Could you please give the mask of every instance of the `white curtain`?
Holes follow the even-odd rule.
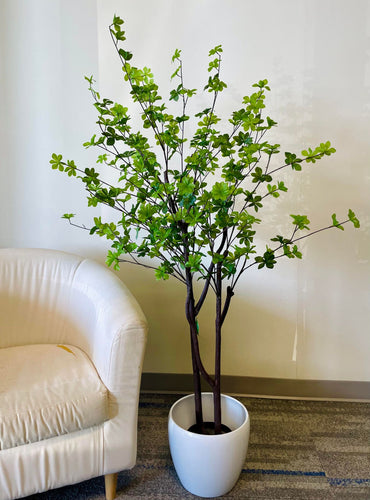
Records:
[[[49,163],[52,152],[62,152],[78,158],[83,151],[82,143],[88,139],[95,118],[84,76],[98,73],[98,58],[96,2],[92,0],[0,0],[0,48],[1,52],[0,95],[0,163],[0,246],[22,246],[67,248],[71,246],[71,240],[78,246],[84,243],[84,235],[77,231],[69,239],[67,226],[60,216],[75,209],[84,210],[86,205],[76,183],[51,170]]]

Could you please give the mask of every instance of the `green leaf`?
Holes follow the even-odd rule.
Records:
[[[202,111],[194,115],[196,117],[202,117],[203,115],[207,115],[211,110],[211,108],[207,108]]]
[[[185,196],[192,195],[195,187],[193,181],[192,177],[187,176],[182,179],[178,186],[179,194],[181,196]]]
[[[251,175],[253,178],[252,182],[254,183],[265,182],[271,182],[272,180],[272,176],[268,174],[263,173],[263,171],[261,167],[256,167],[254,171]]]
[[[330,156],[332,154],[336,152],[336,150],[333,146],[332,148],[330,141],[328,141],[324,143],[321,143],[319,147],[321,151],[322,152],[326,155]]]
[[[118,256],[113,252],[110,250],[109,249],[106,259],[106,263],[109,267],[113,265],[113,267],[115,270],[119,270],[120,269],[119,264]]]
[[[297,245],[294,245],[292,252],[294,256],[300,259],[302,259],[302,254],[298,249]]]
[[[160,265],[155,271],[155,276],[157,280],[163,279],[161,280],[167,280],[169,279],[169,275],[166,270],[164,265]]]
[[[216,182],[212,188],[212,192],[211,190],[212,195],[215,200],[220,200],[224,201],[228,198],[229,194],[229,187],[227,183],[225,182]]]
[[[332,221],[334,226],[341,230],[344,230],[344,228],[337,220],[335,212],[333,215],[332,213]]]
[[[118,41],[122,41],[126,40],[126,38],[123,31],[115,31],[117,32],[112,31],[113,34]]]
[[[277,122],[276,122],[269,117],[267,115],[266,120],[269,128],[271,128],[276,125],[277,125]]]
[[[350,209],[349,209],[348,213],[348,217],[349,219],[353,224],[355,228],[359,228],[360,227],[360,223],[358,218],[356,217],[354,212]]]
[[[52,158],[49,163],[51,164],[52,168],[53,169],[57,169],[61,171],[65,170],[64,169],[62,162],[62,155],[56,155],[54,152],[52,155]]]
[[[175,60],[180,58],[181,54],[181,50],[177,49],[175,49],[175,51],[172,57],[172,62],[176,61]]]
[[[225,262],[222,268],[223,276],[229,278],[233,276],[236,273],[237,269],[237,268],[233,262]]]
[[[215,60],[210,61],[208,68],[208,72],[212,71],[214,68],[217,71],[219,69],[219,65],[220,63],[218,58],[214,59]]]
[[[62,218],[65,219],[69,220],[69,221],[76,215],[72,213],[67,213],[63,215]]]
[[[297,159],[297,155],[289,152],[286,152],[285,155],[285,159],[286,165],[291,165],[292,169],[298,171],[302,170],[302,168],[300,164],[302,160],[298,158]]]
[[[132,60],[133,54],[129,52],[124,50],[122,48],[118,50],[120,56],[126,61]]]
[[[305,229],[309,230],[309,226],[308,225],[310,222],[306,215],[290,215],[293,219],[293,224],[297,226],[297,228],[301,230]]]
[[[290,243],[290,240],[286,239],[282,236],[280,235],[275,236],[277,237],[271,238],[271,241],[278,242],[282,244],[286,244]]]
[[[292,254],[291,247],[288,245],[287,244],[283,245],[283,247],[284,255],[289,258],[294,258],[294,255]]]
[[[102,154],[104,155],[99,155],[97,161],[97,163],[103,163],[107,161],[107,154]]]
[[[212,49],[210,50],[208,55],[211,56],[216,55],[214,54],[219,54],[223,52],[222,45],[218,45],[216,46]]]
[[[283,181],[279,181],[278,184],[278,188],[280,191],[287,192],[288,190],[288,189],[285,185]]]
[[[267,268],[272,269],[276,263],[274,252],[271,248],[267,248],[265,254],[264,252],[263,256],[259,256],[255,257],[255,262],[259,264],[257,269],[261,269],[266,266]]]
[[[270,87],[268,85],[268,80],[266,79],[262,80],[261,80],[257,83],[252,85],[253,87],[257,87],[261,89],[271,90],[270,89]]]
[[[90,140],[91,141],[88,141],[84,143],[83,144],[84,147],[87,148],[91,146],[93,146],[97,143],[95,143],[96,134],[94,134]]]
[[[271,185],[269,184],[267,185],[268,193],[271,195],[276,198],[280,196],[279,192],[278,191],[278,187],[275,185]]]
[[[113,23],[115,26],[119,26],[125,23],[124,22],[119,16],[114,15],[113,22]]]
[[[202,259],[201,255],[197,254],[190,254],[188,260],[185,265],[186,267],[191,269],[192,272],[196,272],[201,270],[200,269]]]
[[[170,78],[171,78],[171,80],[176,76],[177,76],[181,68],[181,66],[178,66],[174,73],[172,74]]]
[[[186,115],[181,115],[183,116],[179,116],[175,118],[176,122],[179,123],[189,120],[190,117]]]
[[[178,101],[180,96],[180,92],[176,89],[172,89],[174,90],[171,90],[170,95],[170,100],[173,100],[177,102]]]
[[[209,77],[207,85],[204,88],[204,90],[208,90],[208,92],[220,92],[225,88],[227,87],[227,84],[219,79],[218,73],[216,73],[213,77],[211,76]]]

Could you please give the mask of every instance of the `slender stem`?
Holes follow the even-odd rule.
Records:
[[[127,77],[133,93],[134,93],[145,116],[148,120],[156,138],[162,150],[165,163],[165,167],[164,178],[165,184],[169,184],[168,171],[169,156],[168,155],[168,147],[163,141],[161,137],[160,132],[155,121],[154,122],[148,111],[152,105],[149,98],[150,106],[146,106],[146,101],[142,100],[137,94],[134,89],[132,78],[127,70],[127,62],[123,58],[120,53],[118,47],[118,42],[115,38],[112,29],[111,30],[112,24],[110,27],[110,34],[115,47],[117,53],[123,65],[124,71]],[[169,202],[169,207],[174,215],[177,211],[176,204],[172,196],[167,192],[165,187],[166,194]]]
[[[317,153],[317,154],[305,157],[300,163],[305,162],[307,163],[310,160],[320,159],[323,157],[323,153]],[[270,175],[276,172],[289,166],[291,166],[290,162],[289,164],[285,164],[268,172]]]
[[[337,227],[338,226],[333,224],[326,227],[313,231],[306,235],[302,236],[298,238],[293,239],[291,242],[292,243],[299,241],[313,235],[329,229]],[[339,225],[342,225],[346,223],[350,222],[350,219],[347,220],[339,223]]]
[[[131,254],[130,255],[133,260],[124,259],[118,258],[119,262],[132,264],[140,266],[149,269],[157,270],[157,267],[148,265],[143,263],[139,261]],[[175,278],[181,282],[181,283],[186,284],[185,278],[179,272],[175,270],[175,271],[171,276]]]
[[[181,172],[185,171],[184,170],[184,146],[185,126],[185,122],[181,122],[181,150],[180,154],[181,160]],[[187,97],[186,99],[184,94],[182,94],[183,107],[182,112],[182,116],[185,116],[186,105],[187,103],[188,98]],[[182,62],[180,59],[180,75],[181,85],[184,90],[183,79],[183,73]]]
[[[328,226],[311,232],[305,235],[298,238],[292,239],[290,240],[289,244],[291,244],[319,233],[326,230],[337,227],[338,226],[333,224]],[[237,278],[234,282],[232,288],[234,289],[236,285],[237,282],[242,274],[248,269],[256,265],[257,263],[255,260],[254,262],[250,264],[246,267],[245,264],[239,273]],[[341,222],[338,223],[338,225],[342,225],[351,221],[350,220],[349,218],[348,220]],[[274,252],[274,253],[281,249],[283,245],[281,245],[272,251]],[[285,256],[285,254],[282,254],[274,257],[276,258],[274,259],[279,258]],[[293,233],[293,238],[296,231],[296,228]]]

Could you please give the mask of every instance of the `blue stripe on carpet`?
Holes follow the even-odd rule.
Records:
[[[325,472],[321,471],[303,471],[281,470],[259,469],[243,469],[242,472],[245,473],[267,474],[274,475],[282,475],[299,476],[322,477],[326,477],[326,476]]]
[[[355,485],[370,485],[370,479],[356,478],[333,478],[327,477],[325,471],[307,471],[285,470],[261,469],[250,469],[242,469],[242,473],[256,474],[275,475],[298,476],[318,477],[322,477],[326,478],[330,486],[343,486],[343,487]]]
[[[370,485],[370,479],[362,479],[342,478],[328,478],[328,481],[331,486],[349,486],[358,484],[359,485]]]

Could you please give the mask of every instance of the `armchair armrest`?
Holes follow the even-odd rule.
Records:
[[[130,379],[137,379],[141,372],[147,333],[147,322],[137,302],[122,281],[106,268],[91,260],[83,260],[77,269],[74,277],[70,303],[71,307],[71,312],[82,330],[81,340],[86,345],[80,345],[90,357],[106,387],[113,393],[120,393],[123,388],[122,384],[126,385]],[[69,338],[69,343],[73,344],[73,339]]]

